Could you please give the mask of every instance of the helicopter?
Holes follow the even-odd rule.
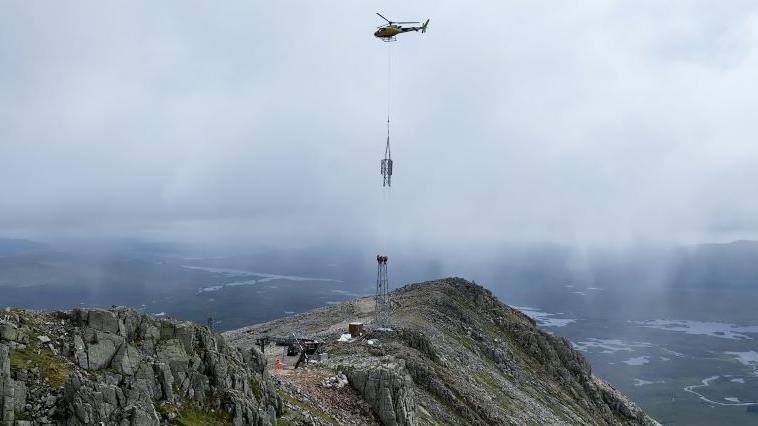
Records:
[[[387,24],[378,27],[378,29],[373,35],[385,41],[394,41],[396,35],[407,32],[413,31],[425,33],[429,22],[429,18],[420,26],[404,27],[399,24],[418,24],[418,21],[410,22],[394,22],[389,20],[379,13],[375,13],[387,22]]]

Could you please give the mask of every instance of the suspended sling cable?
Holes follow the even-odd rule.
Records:
[[[392,44],[388,42],[387,47],[387,65],[388,63],[387,70],[387,110],[388,122],[389,120],[390,113],[391,97],[391,66],[392,62],[391,51]]]
[[[391,43],[387,43],[388,49],[387,88],[387,135],[385,153],[384,159],[381,160],[380,170],[383,177],[383,187],[391,187],[391,179],[393,168],[393,162],[391,158],[390,139],[390,116],[391,94]]]

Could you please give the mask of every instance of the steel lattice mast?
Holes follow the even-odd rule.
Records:
[[[377,327],[384,328],[389,328],[390,324],[390,306],[388,293],[389,281],[388,282],[387,266],[388,256],[377,255],[377,264],[378,262],[377,276],[376,293],[375,300],[376,304],[375,308],[376,322]]]
[[[386,143],[385,154],[384,159],[381,160],[381,173],[383,177],[383,186],[387,187],[391,185],[391,180],[393,165],[393,161],[391,158],[390,142],[389,127],[389,118],[388,116],[387,125],[387,138]]]

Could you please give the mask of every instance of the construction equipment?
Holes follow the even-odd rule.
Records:
[[[288,356],[290,352],[290,349],[294,349],[296,355],[298,352],[300,355],[295,365],[295,370],[303,363],[307,365],[309,358],[317,352],[319,346],[319,342],[311,339],[298,338],[293,331],[292,335],[293,337],[293,342],[288,348]]]
[[[352,322],[348,324],[348,329],[351,337],[354,338],[359,337],[363,334],[364,330],[364,326],[363,323],[359,322]]]
[[[268,336],[264,336],[255,340],[256,344],[260,346],[261,352],[261,353],[265,353],[265,347],[269,345],[270,341],[269,337]]]

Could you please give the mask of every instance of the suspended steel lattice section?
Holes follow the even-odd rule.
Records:
[[[385,152],[385,157],[381,161],[380,170],[383,177],[383,187],[391,187],[391,180],[393,169],[393,161],[391,158],[391,153],[389,135],[389,118],[387,121],[387,138]]]
[[[388,257],[386,256],[378,255],[377,260],[378,266],[377,275],[376,294],[375,298],[376,306],[375,305],[376,324],[378,328],[390,328],[390,306],[388,292],[389,281],[388,283],[387,265]]]

